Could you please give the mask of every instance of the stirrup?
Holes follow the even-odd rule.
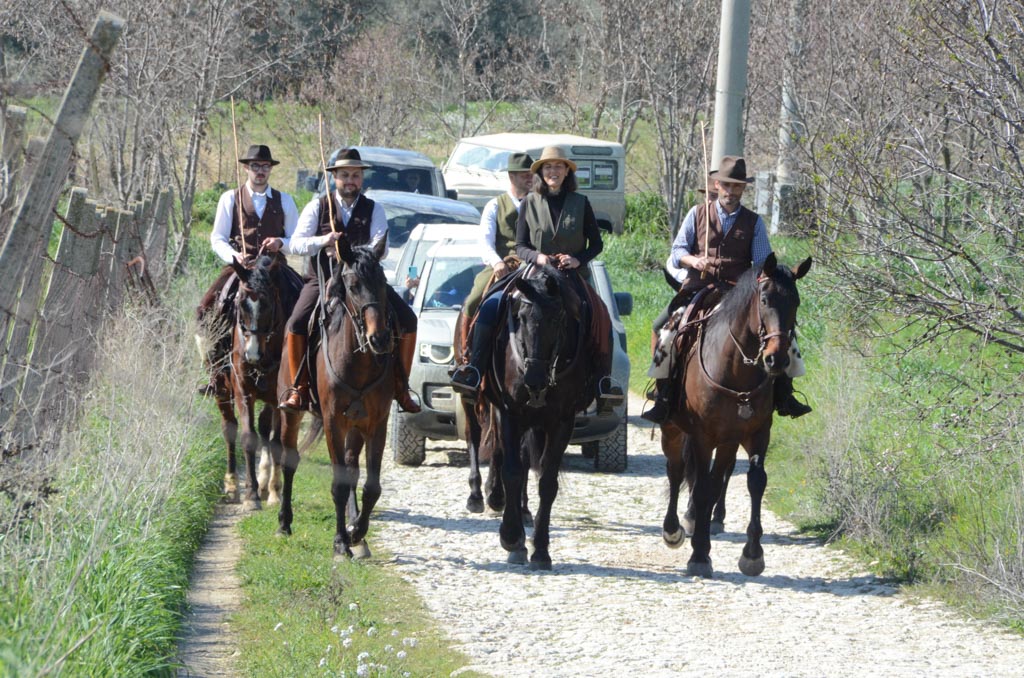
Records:
[[[479,370],[472,363],[468,363],[456,369],[450,381],[452,388],[465,396],[471,396],[475,395],[480,386],[482,380],[482,376]],[[472,382],[468,381],[471,377],[474,381]]]
[[[309,401],[308,396],[304,395],[301,388],[296,387],[289,387],[285,391],[283,396],[278,405],[278,409],[299,413],[305,412],[309,405]],[[296,404],[289,402],[293,396],[297,396],[298,403]]]

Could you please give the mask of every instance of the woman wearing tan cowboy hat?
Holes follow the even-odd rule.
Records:
[[[587,264],[603,250],[603,244],[593,209],[585,196],[577,192],[576,165],[561,146],[547,146],[529,168],[534,175],[532,189],[520,205],[516,234],[516,253],[523,261],[540,266],[550,265],[568,273],[574,271],[582,278],[589,279]],[[587,285],[580,285],[579,290],[596,318],[593,327],[601,328],[590,337],[596,356],[595,370],[600,375],[598,389],[600,408],[605,411],[623,399],[622,387],[610,383],[611,349],[610,320],[607,309]],[[459,369],[453,377],[452,385],[460,390],[479,386],[479,370],[486,367],[489,351],[474,351],[470,364]],[[474,350],[478,342],[489,347],[492,326],[486,323],[482,328],[479,314],[474,331]]]

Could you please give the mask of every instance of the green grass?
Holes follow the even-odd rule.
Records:
[[[365,561],[334,560],[332,556],[334,529],[334,508],[330,493],[331,465],[321,445],[316,453],[304,459],[296,474],[293,535],[287,538],[276,537],[277,512],[273,507],[246,518],[240,526],[245,548],[239,569],[245,596],[244,608],[233,622],[242,637],[242,666],[245,675],[285,677],[320,674],[355,676],[360,664],[369,667],[373,676],[446,676],[469,663],[465,657],[449,649],[449,641],[431,620],[412,587],[388,563],[389,555],[378,546],[372,525],[368,543],[375,545],[372,559]],[[480,675],[463,671],[464,676]]]

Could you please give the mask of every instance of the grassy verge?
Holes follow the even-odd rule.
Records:
[[[124,317],[105,326],[94,380],[81,403],[81,415],[54,449],[40,449],[4,462],[0,528],[0,675],[48,675],[128,676],[171,674],[192,555],[198,546],[216,498],[222,458],[208,420],[197,411],[184,384],[191,383],[188,334],[166,309],[129,308]]]
[[[446,676],[469,663],[465,657],[449,649],[449,642],[431,620],[412,587],[388,566],[388,554],[376,549],[371,561],[333,561],[334,509],[330,493],[331,467],[322,445],[316,453],[304,459],[296,475],[294,534],[288,538],[276,538],[277,511],[272,508],[252,515],[242,522],[243,556],[239,570],[245,594],[243,610],[234,621],[242,637],[242,662],[245,675],[274,676],[339,675],[346,676]],[[458,675],[480,675],[466,671]]]

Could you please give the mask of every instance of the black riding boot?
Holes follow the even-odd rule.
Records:
[[[482,372],[486,368],[491,355],[492,341],[492,325],[483,322],[478,318],[473,328],[470,361],[466,364],[458,366],[452,376],[450,383],[453,389],[465,396],[475,396],[481,384]]]
[[[811,407],[798,401],[793,394],[793,379],[785,375],[783,375],[775,378],[774,385],[774,395],[773,395],[776,412],[781,416],[785,416],[796,418],[804,415],[812,411]]]
[[[642,418],[656,424],[664,423],[667,420],[670,413],[670,404],[672,387],[672,383],[671,379],[665,378],[656,380],[656,386],[654,390],[647,394],[647,397],[654,400],[654,405],[648,410],[642,413]]]

